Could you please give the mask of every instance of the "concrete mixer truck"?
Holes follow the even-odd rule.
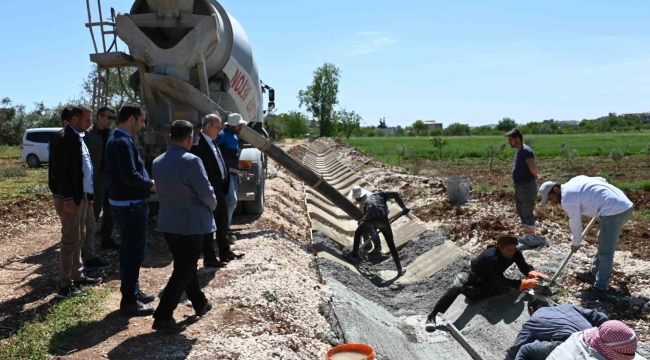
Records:
[[[146,106],[148,124],[134,141],[146,165],[150,166],[154,158],[166,151],[169,127],[173,121],[181,119],[191,121],[199,131],[201,116],[217,112],[224,118],[231,112],[240,113],[250,124],[239,133],[243,143],[240,157],[240,172],[243,178],[237,194],[245,213],[258,214],[264,210],[264,193],[267,155],[354,218],[361,218],[361,211],[344,196],[316,174],[273,144],[264,128],[263,91],[268,91],[268,112],[274,108],[274,90],[260,81],[256,64],[248,38],[241,25],[215,0],[136,0],[128,14],[118,14],[111,8],[110,21],[103,21],[101,2],[98,0],[99,22],[92,22],[90,0],[86,0],[89,27],[95,50],[89,59],[97,64],[99,73],[94,92],[93,106],[102,106],[102,98],[106,95],[108,69],[115,68],[135,69],[129,79],[129,85],[136,93],[141,104]],[[118,50],[117,36],[128,46],[128,54]],[[92,31],[98,28],[101,33],[101,50]]]

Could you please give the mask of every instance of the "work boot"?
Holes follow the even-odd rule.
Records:
[[[152,325],[152,329],[170,334],[178,334],[182,332],[187,328],[183,325],[178,325],[173,318],[171,320],[165,320],[155,319]]]
[[[130,303],[126,303],[122,302],[120,305],[120,314],[131,317],[146,316],[152,315],[154,312],[154,308],[150,305],[144,304],[140,301]]]
[[[425,323],[425,330],[428,332],[435,332],[437,327],[436,320],[436,318],[437,314],[433,313],[429,315],[428,315],[427,319]]]
[[[582,290],[576,293],[576,297],[580,298],[584,300],[595,300],[606,301],[613,300],[614,297],[605,290],[601,290],[596,288],[592,288],[587,290]]]
[[[232,245],[237,239],[235,235],[231,233],[227,235],[227,239],[230,245]]]
[[[204,260],[203,263],[203,267],[208,268],[220,268],[225,266],[226,264],[220,261],[216,260],[210,261],[209,259],[208,261]]]
[[[111,263],[102,260],[98,257],[87,261],[83,264],[84,270],[88,271],[97,270],[102,270],[107,269],[111,267]]]
[[[578,279],[584,282],[590,283],[591,284],[595,283],[596,279],[596,278],[591,271],[587,270],[589,271],[576,271],[575,274]]]
[[[149,294],[142,291],[138,291],[138,299],[141,303],[146,304],[153,302],[155,300],[155,296],[153,294]]]
[[[237,254],[232,251],[229,251],[227,256],[227,260],[229,261],[236,260],[243,258],[245,254]]]

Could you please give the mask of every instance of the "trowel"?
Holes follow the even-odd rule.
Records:
[[[539,279],[539,283],[537,287],[528,291],[531,295],[535,295],[535,293],[546,296],[550,296],[554,294],[553,289],[552,291],[551,286],[554,286],[557,279],[566,266],[569,260],[575,251],[570,250],[569,254],[565,257],[560,266],[550,280],[546,279]],[[597,217],[594,217],[589,223],[583,231],[581,235],[581,239],[583,239],[592,225],[593,225]]]

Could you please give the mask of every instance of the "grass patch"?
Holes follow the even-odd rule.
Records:
[[[76,335],[83,333],[87,325],[100,316],[103,305],[110,292],[108,289],[85,289],[87,296],[68,299],[53,306],[43,320],[36,319],[26,324],[20,331],[4,342],[0,349],[0,359],[24,359],[35,360],[48,359],[54,353],[69,349],[74,340]],[[66,336],[61,336],[64,332]]]
[[[553,135],[534,135],[533,148],[537,157],[563,157],[564,154],[562,144],[568,144],[579,157],[608,155],[614,148],[625,149],[626,156],[643,154],[648,141],[648,133],[620,133],[616,134],[599,133],[595,134]],[[347,145],[356,147],[361,151],[379,161],[397,166],[398,153],[394,150],[398,146],[417,149],[419,156],[424,159],[431,159],[438,158],[440,154],[439,150],[430,143],[431,137],[385,137],[380,140],[364,137],[353,137],[344,141]],[[502,136],[466,136],[462,137],[444,137],[448,144],[442,151],[442,158],[486,158],[486,146],[496,144],[507,144],[507,140]],[[509,159],[513,157],[514,151],[506,145],[506,149],[497,156],[502,159]]]
[[[0,177],[0,204],[6,204],[17,200],[26,199],[35,199],[36,194],[42,193],[47,194],[49,193],[49,189],[47,189],[47,179],[48,173],[47,169],[27,169],[21,168],[25,175],[21,177]],[[7,169],[0,168],[0,171]]]
[[[27,173],[24,167],[20,166],[10,166],[8,167],[0,168],[0,180],[19,177],[26,177]]]
[[[478,186],[480,187],[478,188],[479,192],[486,194],[489,194],[491,190],[489,186],[490,185],[483,184]]]
[[[0,159],[11,160],[19,160],[21,157],[21,148],[17,146],[14,146],[0,145]]]

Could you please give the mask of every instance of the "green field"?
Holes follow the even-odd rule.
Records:
[[[21,161],[21,147],[0,146],[0,205],[23,199],[34,199],[37,194],[49,194],[49,190],[47,186],[47,168],[29,169],[26,164]]]
[[[650,144],[650,133],[623,133],[619,134],[588,134],[566,135],[536,135],[525,138],[525,142],[530,142],[537,157],[562,157],[562,144],[566,143],[571,149],[575,149],[579,156],[606,156],[614,149],[618,149],[626,155],[640,155],[644,153],[644,148]],[[344,143],[351,146],[380,161],[396,165],[397,159],[397,148],[401,146],[407,148],[416,149],[421,158],[429,159],[438,158],[438,149],[433,147],[430,143],[431,137],[352,137],[347,140],[343,139]],[[443,137],[448,143],[443,149],[442,158],[482,158],[486,156],[485,146],[494,144],[507,144],[507,138],[500,136],[467,136],[463,137]],[[498,158],[508,158],[513,156],[513,151],[506,145],[506,149],[500,154]]]

